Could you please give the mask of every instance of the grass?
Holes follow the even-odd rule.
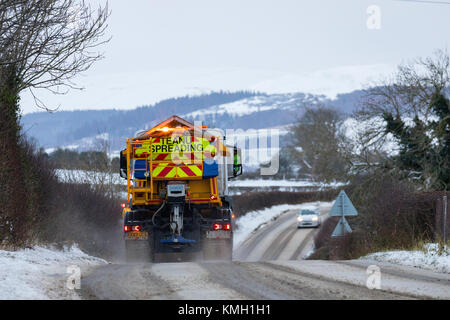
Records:
[[[437,244],[437,249],[436,254],[440,256],[445,256],[450,254],[450,241],[446,241],[448,242],[446,243],[441,239],[433,243]],[[430,252],[430,242],[422,241],[420,241],[414,245],[413,250],[416,251],[421,251],[426,254]]]

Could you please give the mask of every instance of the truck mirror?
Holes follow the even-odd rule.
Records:
[[[234,165],[233,168],[233,177],[236,177],[242,175],[242,165],[240,164],[238,165]]]
[[[242,175],[242,170],[241,153],[241,149],[238,149],[235,145],[233,152],[233,177],[236,177]]]
[[[127,160],[125,155],[123,154],[125,150],[122,150],[120,153],[120,177],[125,178],[127,178]]]

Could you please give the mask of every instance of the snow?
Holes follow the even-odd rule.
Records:
[[[286,204],[273,206],[262,210],[253,211],[249,212],[242,216],[236,219],[236,224],[237,228],[234,233],[234,247],[236,248],[251,235],[251,234],[270,221],[291,210],[309,209],[314,210],[318,209],[320,202],[312,202],[308,203],[294,205],[290,205]]]
[[[276,108],[276,106],[265,106],[263,107],[255,105],[254,100],[259,102],[258,97],[246,99],[239,100],[235,102],[224,104],[218,106],[214,106],[210,108],[196,111],[186,114],[185,117],[190,117],[194,118],[211,114],[216,114],[221,115],[225,113],[232,115],[238,116],[242,116],[250,114],[256,112],[260,111],[264,111]]]
[[[388,155],[393,156],[397,155],[399,151],[399,144],[396,138],[390,133],[384,135],[384,130],[380,130],[378,129],[386,126],[385,120],[380,117],[376,117],[363,121],[359,121],[349,116],[342,124],[341,129],[354,147],[353,152],[357,154],[361,153],[359,142],[360,142],[362,136],[367,132],[374,132],[372,133],[380,132],[380,134],[373,137],[371,141],[372,142],[379,140],[372,148],[386,152]],[[402,119],[405,123],[405,125],[411,128],[414,124],[413,118],[404,116]],[[436,121],[436,116],[428,116],[428,118],[422,116],[418,117],[427,124],[431,121]]]
[[[106,172],[92,171],[64,169],[56,169],[55,171],[59,181],[65,183],[97,184],[118,185],[126,185],[126,179],[121,178],[118,173]]]
[[[439,249],[439,245],[434,243],[424,245],[424,251],[395,251],[379,252],[370,254],[359,259],[369,259],[383,262],[387,262],[429,270],[442,273],[450,273],[450,247],[446,246],[440,251]]]
[[[340,187],[346,184],[345,183],[339,182],[335,182],[327,184],[325,183],[314,182],[310,180],[272,180],[258,179],[252,180],[249,179],[245,180],[238,180],[230,182],[230,187]]]
[[[75,245],[69,247],[65,247],[61,250],[36,246],[30,249],[24,249],[17,251],[10,251],[0,250],[0,300],[19,299],[29,300],[33,299],[60,299],[64,298],[75,299],[79,298],[75,291],[67,289],[65,285],[68,278],[67,267],[73,265],[80,267],[85,266],[92,266],[108,263],[102,259],[90,256],[83,252]]]
[[[427,298],[438,299],[450,299],[450,293],[448,283],[450,278],[447,274],[437,273],[431,271],[404,266],[370,260],[325,261],[317,260],[305,260],[297,261],[277,260],[270,263],[287,267],[298,271],[305,275],[309,274],[313,277],[317,277],[343,283],[347,283],[361,287],[366,287],[368,282],[368,275],[367,268],[370,266],[379,266],[381,275],[380,289],[387,292],[411,295],[421,299]]]
[[[379,128],[385,125],[384,120],[379,117],[374,117],[369,120],[363,121],[359,121],[349,116],[343,123],[341,129],[344,133],[346,137],[350,140],[350,144],[354,146],[352,151],[356,154],[361,153],[361,149],[360,142],[364,134],[368,131],[372,132],[376,132]],[[375,147],[372,147],[384,152],[392,156],[396,155],[398,152],[398,145],[395,140],[396,139],[389,133],[383,137],[377,135],[377,139],[380,138],[380,143],[375,144]],[[371,142],[376,142],[373,138]]]
[[[297,109],[299,104],[309,101],[314,102],[320,97],[307,94],[297,93],[287,93],[285,94],[279,94],[255,96],[250,98],[247,98],[232,102],[214,106],[204,109],[198,110],[181,116],[184,118],[202,118],[207,115],[219,115],[228,114],[231,116],[236,116],[240,117],[246,115],[257,112],[261,112],[276,109],[280,110],[283,109]]]
[[[232,289],[223,286],[216,281],[211,281],[211,274],[201,266],[195,263],[189,262],[183,263],[175,263],[153,264],[150,271],[157,277],[162,280],[167,284],[171,291],[176,293],[176,299],[199,300],[209,300],[213,299],[218,300],[245,299],[246,297]]]

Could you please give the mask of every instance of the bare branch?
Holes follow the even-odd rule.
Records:
[[[0,67],[3,77],[16,77],[19,81],[17,88],[18,92],[27,89],[46,89],[56,94],[65,94],[71,89],[82,89],[73,82],[74,77],[90,68],[92,64],[102,58],[103,54],[98,51],[98,47],[108,42],[110,38],[105,38],[105,33],[110,12],[107,4],[103,7],[93,8],[83,0],[0,0]],[[46,109],[45,105],[33,94],[37,106]],[[12,65],[15,75],[7,75],[5,70],[10,70]]]

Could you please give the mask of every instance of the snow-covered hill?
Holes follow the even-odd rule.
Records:
[[[26,114],[21,119],[25,133],[30,136],[36,138],[40,145],[47,149],[62,147],[84,150],[95,148],[99,140],[107,137],[112,150],[118,150],[123,147],[125,139],[134,135],[136,131],[149,128],[175,114],[192,121],[202,121],[210,127],[224,129],[240,129],[244,130],[280,127],[284,128],[293,123],[302,115],[303,107],[322,103],[334,106],[343,112],[349,113],[354,110],[361,92],[357,91],[352,93],[339,95],[333,100],[320,95],[297,93],[270,94],[254,92],[241,91],[233,93],[218,92],[194,97],[175,98],[162,101],[154,105],[141,107],[133,110],[103,110],[99,111],[91,110],[82,111]]]
[[[181,115],[187,118],[199,118],[211,115],[222,115],[226,114],[233,117],[241,117],[255,113],[273,110],[291,110],[298,109],[299,106],[303,105],[314,104],[320,101],[327,100],[322,96],[316,96],[308,94],[296,93],[289,93],[285,94],[259,95],[239,100],[233,102],[213,106],[205,109],[199,110]]]
[[[54,95],[44,90],[38,91],[39,97],[50,106],[60,106],[65,110],[75,110],[81,108],[99,109],[104,110],[117,108],[130,110],[136,106],[151,104],[173,97],[191,96],[205,94],[220,90],[229,91],[247,90],[263,92],[270,94],[282,94],[294,92],[306,92],[318,95],[323,95],[333,100],[340,94],[347,93],[360,89],[365,85],[393,72],[394,66],[387,64],[371,64],[369,65],[345,65],[312,70],[298,71],[292,69],[283,71],[269,68],[222,67],[208,68],[175,68],[160,70],[144,70],[132,72],[120,73],[94,74],[85,79],[83,91],[73,90],[66,95]],[[26,111],[33,110],[34,99],[27,91],[22,94],[22,101]]]

